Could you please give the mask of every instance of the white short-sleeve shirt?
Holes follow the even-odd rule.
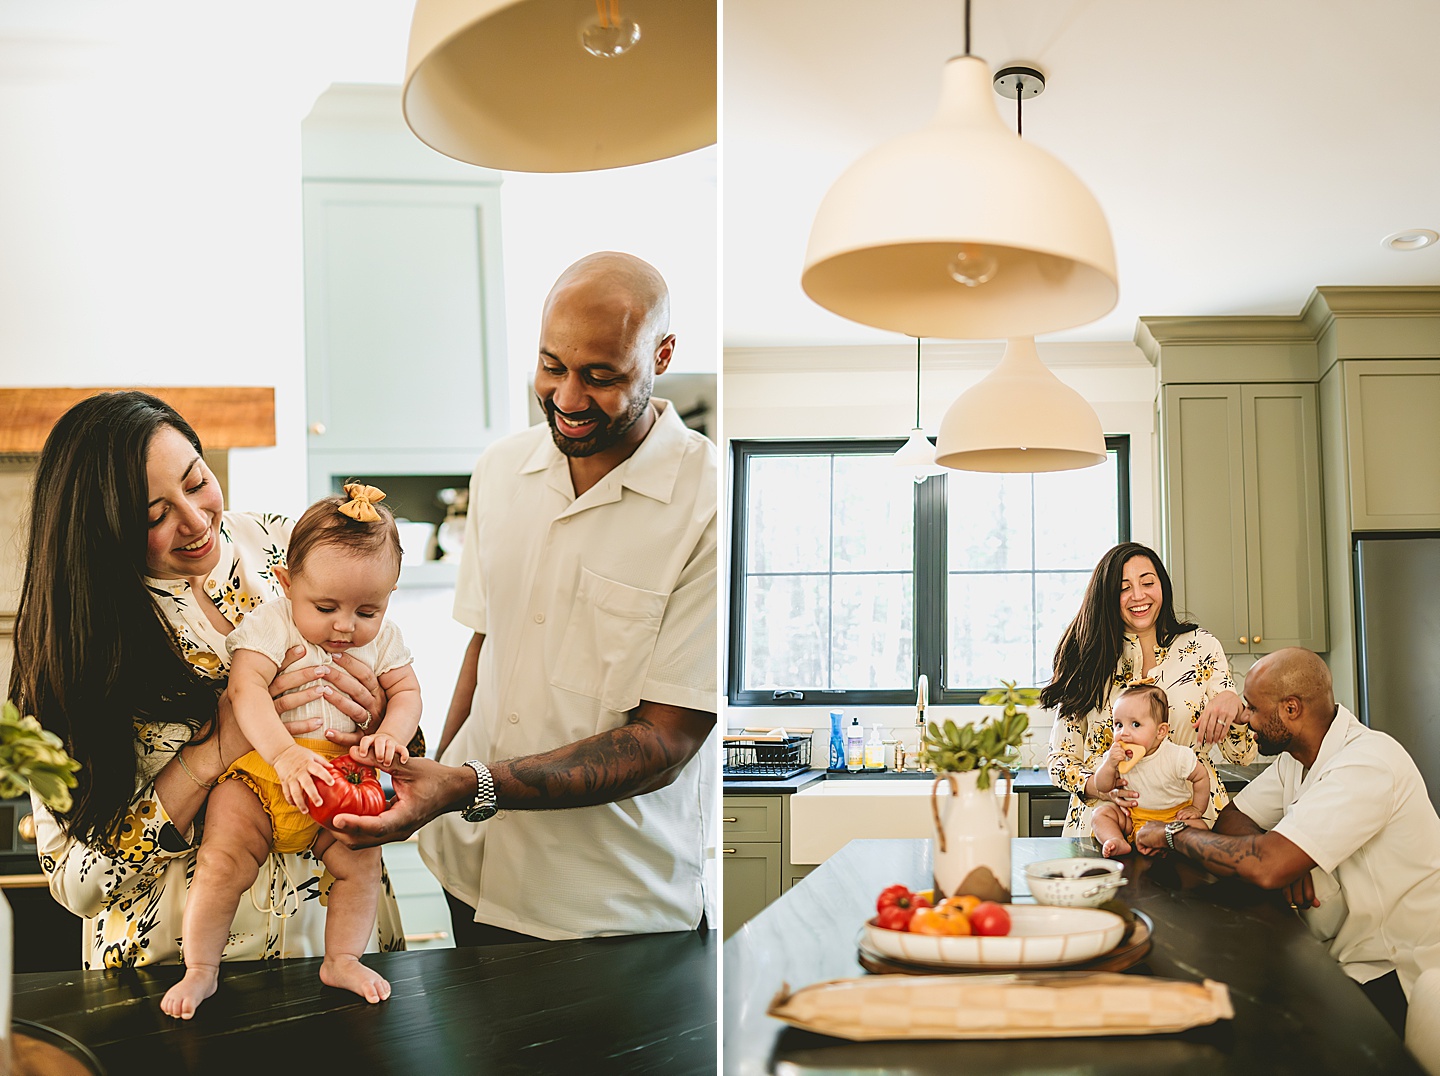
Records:
[[[481,457],[471,483],[466,537],[458,579],[454,618],[484,636],[473,709],[441,761],[497,760],[543,752],[622,726],[642,700],[711,712],[716,708],[717,452],[711,441],[685,428],[667,401],[655,400],[660,415],[638,450],[577,499],[565,457],[554,446],[548,426],[538,425],[497,442]],[[666,788],[613,803],[558,811],[502,811],[488,822],[472,825],[451,814],[434,821],[419,834],[422,856],[447,890],[476,908],[478,921],[548,939],[692,929],[705,908],[705,823],[718,780],[718,754],[706,745]]]
[[[252,612],[226,639],[227,652],[232,658],[236,650],[243,649],[259,652],[280,666],[285,663],[285,655],[294,646],[303,645],[306,653],[288,666],[290,671],[334,663],[334,657],[322,647],[303,638],[293,621],[293,608],[289,598],[282,597],[274,599]],[[404,643],[397,625],[386,619],[372,642],[348,651],[349,656],[370,667],[378,678],[390,671],[413,663],[413,656]],[[305,734],[308,738],[323,738],[324,730],[331,729],[344,733],[358,731],[358,725],[328,700],[321,697],[306,703],[287,714],[287,720],[295,721],[319,718],[324,722],[321,728]]]
[[[1128,788],[1139,793],[1138,807],[1145,810],[1163,810],[1193,802],[1194,789],[1189,780],[1197,762],[1197,755],[1192,748],[1174,742],[1167,737],[1154,751],[1143,758],[1125,775]]]
[[[1351,977],[1362,983],[1396,970],[1407,995],[1421,971],[1440,966],[1440,822],[1412,758],[1392,737],[1364,726],[1345,707],[1339,707],[1309,772],[1287,752],[1234,798],[1235,806],[1260,827],[1282,834],[1317,863],[1312,874],[1320,907],[1304,913],[1312,930],[1329,942],[1331,953]]]

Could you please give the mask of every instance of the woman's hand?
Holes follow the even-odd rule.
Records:
[[[1196,720],[1196,745],[1203,747],[1221,742],[1227,735],[1232,725],[1239,722],[1245,706],[1235,691],[1227,690],[1214,696]]]
[[[1117,776],[1115,787],[1107,793],[1097,793],[1097,798],[1101,800],[1108,800],[1127,812],[1138,805],[1139,793],[1130,789],[1124,776]]]
[[[287,660],[271,683],[271,693],[278,714],[292,735],[299,735],[319,729],[323,723],[319,718],[296,721],[286,721],[286,714],[317,698],[326,698],[350,719],[363,728],[373,727],[384,714],[386,697],[372,669],[349,655],[334,655],[335,663],[293,670],[289,666],[304,654],[304,647],[296,646],[287,653]]]
[[[307,810],[306,799],[317,806],[323,801],[315,787],[315,780],[320,779],[326,784],[333,784],[335,779],[324,759],[316,753],[294,743],[277,757],[273,767],[286,799],[291,805],[302,811]]]

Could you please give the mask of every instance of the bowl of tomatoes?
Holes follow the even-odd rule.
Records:
[[[1087,961],[1112,950],[1120,941],[1126,927],[1120,916],[1102,909],[1002,904],[963,894],[936,902],[928,891],[912,892],[901,886],[891,886],[878,897],[876,916],[865,923],[862,946],[876,955],[908,963],[948,967],[982,968],[989,966],[1057,967]]]

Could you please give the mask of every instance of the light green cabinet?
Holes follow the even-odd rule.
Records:
[[[790,862],[789,795],[739,794],[723,797],[721,855],[723,910],[723,937],[727,938],[782,894],[801,881],[814,869],[814,865],[797,865]]]
[[[1352,530],[1427,530],[1440,528],[1440,436],[1435,435],[1440,413],[1440,360],[1373,361],[1365,360],[1344,362],[1344,403],[1350,489],[1350,525]]]
[[[310,496],[326,495],[344,477],[412,474],[465,475],[505,422],[505,361],[498,187],[490,184],[321,181],[304,183],[307,409]]]
[[[1176,610],[1218,637],[1228,654],[1261,654],[1292,645],[1327,650],[1324,556],[1316,395],[1313,384],[1165,385],[1162,390],[1161,430],[1163,542],[1167,566],[1174,582]]]

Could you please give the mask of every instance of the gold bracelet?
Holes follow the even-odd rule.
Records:
[[[214,788],[216,782],[207,783],[203,782],[195,775],[186,762],[180,750],[177,750],[175,757],[178,761],[183,771],[196,785],[205,790],[210,790]]]

